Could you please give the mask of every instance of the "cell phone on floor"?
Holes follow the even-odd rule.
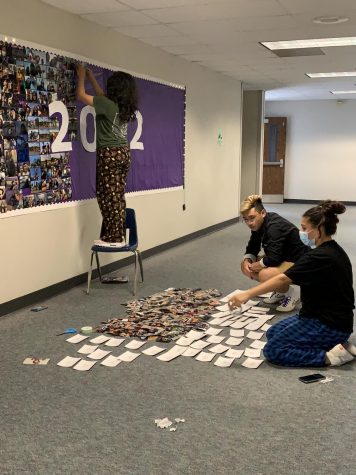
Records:
[[[301,382],[306,383],[306,384],[320,381],[326,379],[326,376],[323,375],[318,373],[314,373],[316,374],[305,375],[307,376],[302,376],[298,378]]]

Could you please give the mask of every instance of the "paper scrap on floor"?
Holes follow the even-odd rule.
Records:
[[[104,343],[112,338],[104,335],[100,335],[90,340],[91,343],[98,344]]]
[[[214,363],[215,366],[224,367],[230,367],[234,360],[234,358],[228,358],[220,356],[219,356],[215,362]]]
[[[261,349],[247,348],[246,347],[244,354],[246,357],[253,358],[260,358],[261,354]]]
[[[229,348],[230,347],[220,344],[218,344],[208,349],[210,352],[214,353],[218,353],[220,354],[228,350]]]
[[[27,357],[23,362],[23,364],[28,365],[38,365],[42,366],[43,365],[47,365],[50,360],[49,358],[44,359],[32,357]]]
[[[242,363],[242,367],[243,366],[250,369],[255,369],[259,367],[263,362],[264,360],[260,359],[248,358]]]
[[[102,350],[99,348],[92,353],[88,355],[88,358],[95,360],[98,360],[103,358],[109,354],[110,352],[111,351]]]
[[[261,338],[264,334],[263,332],[250,331],[246,336],[248,338],[256,340]]]
[[[125,345],[125,348],[132,349],[138,349],[142,347],[146,342],[146,341],[137,340],[133,340],[131,341]]]
[[[198,361],[205,362],[210,362],[215,357],[215,353],[212,353],[201,351],[195,359]]]
[[[229,337],[225,342],[226,345],[232,346],[236,346],[240,345],[244,338]]]
[[[66,339],[67,342],[74,343],[74,344],[79,343],[83,341],[88,338],[88,336],[78,334]]]
[[[254,340],[250,345],[251,348],[262,349],[263,349],[267,342],[259,340]]]
[[[67,367],[67,368],[71,367],[75,364],[82,358],[78,357],[78,358],[73,357],[67,356],[57,363],[57,365],[63,367]]]
[[[266,324],[262,326],[261,329],[261,330],[266,331],[270,328],[271,328],[272,325],[270,324]]]
[[[225,338],[224,336],[212,335],[206,339],[206,342],[209,342],[211,344],[215,343],[213,344],[221,343],[224,339]]]
[[[185,337],[187,336],[183,336],[176,340],[175,343],[177,345],[184,346],[188,346],[192,344],[195,340],[194,340],[190,338]]]
[[[230,329],[230,336],[235,337],[244,337],[245,332],[244,329]]]
[[[122,362],[122,361],[118,359],[119,358],[112,355],[110,355],[102,361],[99,364],[107,367],[115,367]]]
[[[204,337],[205,335],[205,331],[203,330],[190,330],[185,336],[188,338],[195,340],[198,340]]]
[[[243,349],[241,350],[237,350],[230,348],[225,354],[225,356],[231,358],[235,358],[233,359],[239,358],[243,355],[244,351]]]
[[[118,359],[124,362],[131,362],[135,360],[136,358],[140,356],[140,353],[136,353],[129,351],[127,351],[118,356]]]
[[[210,345],[211,344],[207,341],[199,340],[200,341],[195,341],[189,346],[192,348],[196,349],[200,349],[200,350]]]
[[[121,345],[125,340],[124,338],[118,339],[120,338],[111,338],[103,344],[107,345],[105,346],[113,347],[117,347]]]
[[[156,357],[158,359],[165,362],[168,362],[176,358],[182,354],[186,351],[186,347],[182,346],[175,345],[170,349],[166,352]]]
[[[222,328],[218,328],[210,327],[205,331],[206,335],[218,335],[220,332],[221,334]]]
[[[194,357],[195,356],[202,351],[200,349],[192,348],[187,348],[185,352],[181,354],[183,355],[182,356],[190,357]]]
[[[164,348],[156,346],[152,346],[142,351],[143,354],[150,356],[155,356],[155,355],[160,353],[166,349],[167,348]]]
[[[91,369],[96,363],[96,361],[94,361],[80,360],[73,368],[74,370],[81,371],[87,371]]]
[[[86,355],[93,353],[98,347],[98,345],[90,345],[86,344],[82,346],[77,352],[83,354],[88,354]]]

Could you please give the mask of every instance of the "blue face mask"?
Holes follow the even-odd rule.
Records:
[[[316,245],[315,240],[316,239],[309,239],[309,233],[306,231],[301,231],[300,229],[299,234],[300,238],[304,245],[311,247]]]

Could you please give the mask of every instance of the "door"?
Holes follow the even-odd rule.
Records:
[[[284,193],[284,180],[285,160],[286,138],[286,133],[287,117],[267,117],[264,122],[264,142],[263,165],[263,176],[262,189],[263,201],[269,203],[283,203]]]

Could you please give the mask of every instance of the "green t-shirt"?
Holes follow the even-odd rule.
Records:
[[[120,123],[119,118],[119,110],[118,105],[105,96],[94,96],[93,100],[93,104],[96,114],[96,141],[97,149],[108,147],[120,147],[128,145],[127,134],[127,123]]]

